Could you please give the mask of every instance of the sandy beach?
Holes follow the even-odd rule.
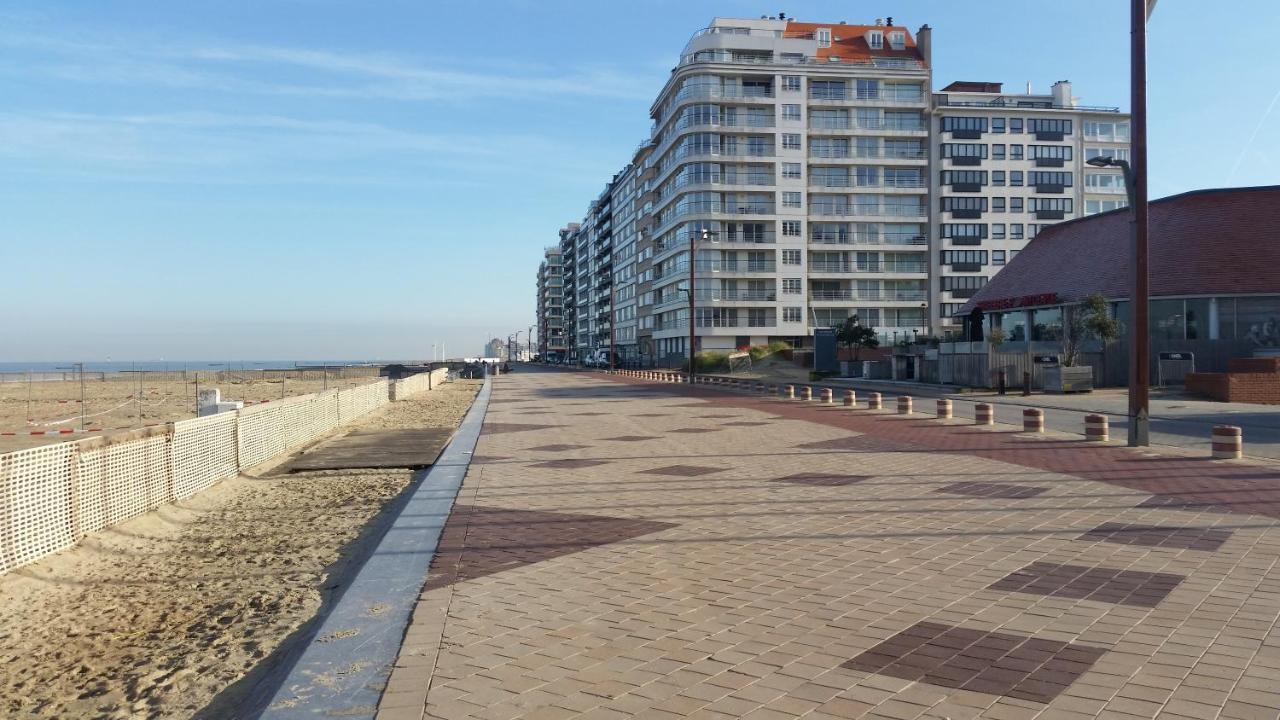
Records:
[[[90,537],[74,548],[0,577],[0,716],[16,718],[157,718],[232,717],[248,689],[270,666],[274,653],[322,607],[329,585],[347,569],[345,562],[387,518],[384,507],[411,483],[409,470],[337,471],[273,475],[266,466],[217,485],[187,501],[165,507]],[[465,414],[481,383],[459,381],[386,407],[334,433],[371,428],[456,426]]]
[[[15,432],[19,435],[0,435],[0,453],[112,432],[195,417],[197,389],[219,388],[224,400],[237,400],[252,403],[317,392],[324,389],[347,388],[375,381],[376,377],[337,377],[335,372],[327,378],[318,372],[297,373],[287,377],[262,377],[261,373],[212,372],[188,373],[185,381],[180,373],[140,373],[136,376],[108,376],[107,380],[91,379],[84,383],[85,428],[102,428],[100,432],[65,435],[28,435],[33,430],[55,431],[64,428],[80,429],[81,385],[78,381],[16,382],[0,383],[0,433]]]

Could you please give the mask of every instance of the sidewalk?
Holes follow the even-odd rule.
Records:
[[[910,718],[1275,717],[1280,703],[1280,572],[1280,474],[1269,467],[1144,454],[1052,436],[1041,438],[912,416],[821,407],[679,385],[656,385],[586,374],[528,372],[496,379],[485,427],[380,706],[380,718],[711,718]]]

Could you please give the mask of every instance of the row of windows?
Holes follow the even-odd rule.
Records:
[[[1020,134],[1024,131],[1024,118],[944,116],[940,118],[940,128],[942,132],[963,131],[976,131],[1003,134],[1007,132],[1013,134]],[[1025,122],[1026,133],[1049,132],[1059,132],[1065,135],[1071,134],[1074,122],[1070,119],[1038,118],[1027,118]],[[1128,140],[1128,123],[1107,123],[1085,122],[1085,135],[1100,137],[1115,136]]]
[[[990,158],[994,160],[1053,159],[1067,161],[1073,160],[1072,146],[1063,145],[1029,145],[1025,146],[1018,144],[1007,145],[1003,144],[969,143],[943,143],[942,148],[942,158],[965,157]]]
[[[1041,230],[1052,226],[1051,224],[995,223],[943,223],[941,227],[941,236],[946,239],[986,239],[1001,240],[1008,239],[1017,240],[1034,238]]]

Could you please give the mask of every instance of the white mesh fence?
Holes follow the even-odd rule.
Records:
[[[77,442],[60,443],[0,455],[0,575],[74,544],[83,536],[196,493],[247,468],[277,456],[388,404],[389,382],[383,379],[358,387],[284,399],[216,415],[176,422],[165,427]]]

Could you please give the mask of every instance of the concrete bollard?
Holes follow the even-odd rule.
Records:
[[[1243,444],[1242,429],[1237,426],[1224,426],[1213,426],[1211,437],[1212,441],[1212,458],[1217,459],[1241,459],[1243,455]]]
[[[1107,416],[1095,414],[1086,415],[1085,422],[1085,434],[1086,440],[1100,442],[1109,442],[1109,422]]]
[[[854,407],[856,404],[856,392],[853,390],[845,390],[843,398],[843,405],[847,407]]]
[[[782,391],[783,397],[788,400],[795,399],[795,385],[785,385]]]
[[[938,399],[936,402],[936,415],[937,419],[952,419],[953,415],[953,407],[951,399]]]
[[[1044,418],[1042,410],[1034,408],[1028,408],[1023,410],[1023,431],[1033,433],[1044,433]]]
[[[869,392],[867,398],[867,406],[869,410],[878,410],[882,409],[882,398],[880,393],[876,392]]]
[[[822,388],[820,394],[820,403],[829,405],[833,403],[833,391],[829,388]]]
[[[912,414],[912,408],[913,398],[910,396],[899,396],[897,399],[897,414]]]
[[[975,406],[975,424],[980,425],[994,425],[994,408],[992,404],[980,403]]]
[[[801,401],[810,401],[813,399],[812,388],[809,386],[803,386],[801,389]]]

